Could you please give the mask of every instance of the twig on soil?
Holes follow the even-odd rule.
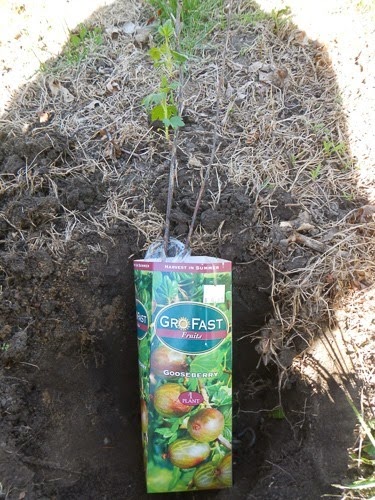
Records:
[[[38,367],[37,365],[27,362],[20,362],[20,364],[30,366],[36,368],[40,371],[39,365]]]
[[[28,384],[32,383],[31,382],[25,379],[17,378],[19,377],[7,376],[1,376],[0,380],[5,379],[14,380]]]
[[[289,244],[294,242],[299,243],[317,252],[322,253],[326,252],[327,248],[325,245],[311,238],[297,232],[296,233],[289,237],[288,240]]]
[[[294,478],[292,474],[291,474],[286,470],[277,464],[272,462],[268,460],[265,461],[274,467],[276,467],[286,474],[295,482],[297,482],[295,478]]]

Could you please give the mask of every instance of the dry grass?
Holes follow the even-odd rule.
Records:
[[[268,264],[272,281],[271,297],[274,315],[255,336],[258,350],[264,363],[275,362],[283,374],[291,366],[283,361],[288,350],[308,348],[327,326],[345,331],[356,378],[364,388],[363,411],[368,418],[375,407],[374,352],[375,211],[368,203],[369,184],[365,184],[362,167],[367,161],[364,154],[360,165],[351,150],[348,125],[334,68],[325,47],[288,22],[276,22],[273,16],[259,15],[252,2],[242,0],[234,3],[224,78],[225,84],[218,130],[219,145],[213,164],[205,201],[207,207],[220,211],[227,192],[244,194],[252,210],[252,217],[241,212],[235,231],[244,238],[244,253],[251,255],[251,261]],[[166,185],[170,151],[162,136],[150,126],[142,99],[155,89],[157,78],[146,51],[153,38],[140,43],[123,31],[124,23],[131,21],[144,27],[148,17],[145,6],[133,1],[117,2],[94,15],[87,23],[87,27],[100,26],[103,42],[87,41],[87,56],[73,63],[68,60],[69,44],[58,58],[45,65],[37,78],[19,89],[0,121],[0,136],[4,144],[4,165],[9,155],[17,154],[25,160],[18,169],[0,172],[0,196],[3,202],[0,213],[0,241],[5,253],[14,254],[25,248],[31,251],[46,249],[56,258],[63,257],[70,244],[84,234],[93,232],[115,244],[114,230],[119,224],[138,232],[140,252],[163,235],[164,213],[158,202],[160,186]],[[180,167],[176,196],[190,198],[193,206],[209,160],[216,126],[217,74],[221,67],[225,32],[219,29],[212,33],[209,42],[189,61],[182,99],[189,123],[181,132],[178,148]],[[194,254],[215,254],[236,236],[227,220],[210,232],[199,224],[192,240]],[[99,244],[87,246],[91,253],[107,253]],[[293,209],[293,217],[283,217],[284,208]],[[245,13],[255,20],[250,26],[244,23]],[[78,201],[72,203],[72,196],[78,185]],[[250,381],[254,392],[258,391],[258,381]],[[285,208],[279,193],[287,193]],[[81,205],[86,189],[89,200]],[[298,363],[308,365],[304,358],[299,358]],[[223,209],[229,219],[233,216]]]
[[[255,223],[264,228],[262,237],[252,242],[254,257],[268,262],[273,276],[273,305],[279,333],[273,335],[274,346],[269,348],[276,353],[293,343],[296,336],[301,336],[307,344],[320,329],[324,321],[334,321],[333,301],[344,295],[360,275],[364,287],[372,282],[374,277],[373,215],[364,220],[353,207],[361,204],[365,192],[358,186],[356,165],[349,149],[345,117],[339,99],[339,90],[329,59],[322,46],[303,37],[298,30],[286,24],[276,34],[273,20],[263,21],[255,29],[256,36],[237,26],[232,29],[231,36],[232,44],[227,57],[226,98],[221,114],[222,118],[219,134],[222,142],[215,167],[220,174],[220,190],[230,183],[245,186],[248,196],[253,199],[257,212]],[[220,65],[220,54],[213,58],[210,53],[202,65],[208,69],[202,71],[201,61],[190,68],[191,79],[185,90],[185,106],[205,133],[205,140],[209,142],[213,128],[213,108],[216,102],[215,87],[216,68]],[[295,225],[272,218],[275,188],[282,188],[290,194],[302,217]],[[287,265],[301,254],[308,257],[301,269],[286,270]],[[223,36],[218,32],[210,44],[217,47],[222,46]],[[214,203],[221,198],[218,192],[210,194]]]
[[[247,250],[257,259],[268,262],[273,279],[272,296],[274,310],[272,342],[267,344],[273,357],[299,337],[308,344],[325,320],[334,321],[334,304],[346,297],[348,288],[367,286],[374,280],[373,214],[364,216],[354,207],[363,205],[364,191],[358,186],[356,165],[348,145],[346,121],[340,102],[336,77],[323,46],[310,40],[291,24],[264,18],[250,28],[241,26],[241,16],[252,7],[246,2],[237,2],[233,13],[225,77],[225,93],[218,132],[220,145],[214,162],[212,181],[208,189],[207,201],[214,208],[219,207],[223,191],[232,185],[244,189],[255,210],[254,221],[241,222],[240,232],[255,226],[262,229]],[[155,88],[156,77],[143,44],[121,31],[125,21],[143,24],[147,17],[137,4],[130,2],[122,4],[117,3],[94,16],[89,23],[101,27],[102,43],[89,42],[87,57],[74,64],[68,62],[65,53],[45,68],[38,79],[21,89],[1,123],[3,133],[18,140],[44,144],[44,148],[28,158],[26,165],[15,173],[1,174],[1,195],[8,200],[48,193],[59,205],[60,209],[46,214],[44,225],[24,228],[12,219],[8,203],[0,217],[14,229],[4,244],[10,250],[23,240],[28,240],[32,248],[48,248],[55,254],[62,255],[66,243],[76,234],[94,230],[109,239],[109,229],[119,221],[138,230],[146,246],[162,235],[164,215],[154,205],[152,188],[157,176],[153,171],[168,161],[169,152],[160,135],[151,129],[140,101]],[[181,135],[179,150],[191,175],[188,188],[193,199],[208,160],[215,126],[216,80],[225,34],[218,29],[198,56],[191,59],[183,93],[184,107],[192,123]],[[68,186],[72,179],[85,179],[89,184],[101,186],[102,198],[86,211],[68,208],[61,199],[63,182]],[[198,227],[192,245],[195,252],[214,252],[231,237],[223,223],[214,234]],[[276,189],[288,192],[300,216],[288,222],[274,216]],[[59,151],[47,166],[40,163],[46,149]],[[289,263],[299,256],[305,256],[304,266],[291,269]]]

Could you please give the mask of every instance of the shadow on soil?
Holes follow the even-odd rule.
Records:
[[[36,196],[26,191],[15,200],[10,193],[3,194],[3,209],[7,214],[7,221],[1,221],[1,261],[4,267],[0,338],[4,347],[1,354],[0,397],[0,498],[17,499],[99,499],[146,498],[142,462],[132,260],[139,256],[143,241],[136,232],[121,221],[111,229],[112,243],[96,234],[75,235],[66,245],[66,253],[58,258],[46,248],[36,248],[29,240],[10,245],[8,240],[21,228],[26,235],[60,214],[59,202],[50,191],[38,192]],[[240,235],[252,200],[244,201],[245,190],[229,184],[226,189],[232,203],[217,211],[232,229],[232,241],[216,249],[215,254],[234,259],[233,283],[235,394],[234,421],[235,448],[234,459],[235,484],[232,490],[184,494],[184,498],[278,499],[283,500],[316,499],[335,490],[329,485],[342,481],[347,471],[348,447],[352,445],[355,419],[342,391],[329,373],[320,372],[330,393],[324,393],[318,383],[314,386],[292,372],[283,389],[279,392],[277,368],[258,365],[259,355],[255,352],[252,334],[261,328],[273,310],[269,299],[271,283],[268,265],[259,261],[244,265],[252,257],[242,250],[251,243],[251,236]],[[25,159],[39,155],[41,169],[58,160],[69,164],[71,160],[63,144],[54,148],[27,136],[15,138],[3,130],[1,152],[2,172],[7,175],[23,167]],[[88,179],[55,179],[61,200],[75,189],[80,203],[74,208],[85,214],[99,209],[106,199],[99,175],[94,174]],[[286,211],[284,197],[275,195],[274,217],[278,220],[277,208]],[[280,418],[272,410],[280,404],[280,398],[287,418]],[[103,252],[94,253],[90,250],[99,243]],[[165,498],[181,498],[176,494],[168,494]],[[175,223],[174,229],[177,234],[182,227]],[[231,220],[234,207],[237,220]],[[289,209],[289,219],[296,215]]]

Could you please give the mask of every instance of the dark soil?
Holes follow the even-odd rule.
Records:
[[[30,186],[22,176],[25,187],[2,193],[2,217],[0,221],[0,253],[2,297],[0,308],[0,498],[38,500],[146,498],[142,458],[138,382],[138,372],[132,261],[143,256],[140,250],[146,242],[137,230],[123,221],[117,221],[103,234],[93,231],[73,231],[62,247],[53,241],[52,228],[61,235],[64,231],[66,210],[74,211],[78,219],[100,213],[112,188],[95,169],[84,176],[69,174],[56,176],[50,184],[50,166],[74,167],[78,160],[73,155],[74,144],[56,131],[33,135],[31,130],[18,136],[3,133],[0,151],[0,170],[5,176],[16,177],[25,167],[25,162],[38,158],[33,167],[37,184]],[[289,193],[279,189],[265,191],[269,201],[262,210],[243,187],[226,182],[225,172],[219,172],[224,183],[219,204],[214,207],[206,196],[201,209],[199,225],[206,233],[207,253],[234,261],[233,282],[235,399],[234,412],[234,487],[229,491],[158,495],[154,498],[301,500],[313,500],[337,491],[330,485],[342,482],[346,474],[355,418],[342,392],[328,374],[329,396],[291,371],[287,382],[280,388],[277,366],[261,364],[254,341],[272,313],[270,264],[276,262],[278,254],[271,242],[278,242],[278,223],[296,218],[299,211]],[[125,155],[116,160],[117,169],[130,169],[121,181],[125,187],[135,175],[149,187],[148,195],[161,213],[165,212],[168,165],[164,163],[165,153],[155,153],[152,166],[145,171],[140,162]],[[189,167],[186,156],[180,151],[179,182],[172,214],[172,234],[177,237],[186,235],[200,178],[199,171]],[[184,149],[207,154],[207,139],[197,125],[186,126]],[[289,264],[289,270],[304,266],[310,256],[301,250]],[[280,354],[285,366],[289,366],[301,345]],[[225,237],[209,239],[225,221]],[[263,243],[267,260],[257,258],[257,245]],[[281,403],[287,418],[271,411]],[[259,225],[259,210],[267,224]],[[195,179],[193,194],[188,180]],[[143,204],[134,196],[134,206]],[[214,178],[209,187],[216,192]]]
[[[19,499],[25,491],[27,499],[146,498],[142,462],[132,264],[133,256],[140,256],[140,239],[138,233],[121,223],[111,229],[113,243],[93,233],[74,236],[60,257],[22,242],[9,249],[4,239],[1,260],[4,267],[1,334],[3,343],[1,377],[1,434],[0,477],[8,499]],[[326,396],[313,393],[311,388],[296,377],[292,377],[280,394],[287,418],[276,419],[270,410],[279,404],[278,380],[276,367],[257,367],[259,358],[249,337],[237,342],[239,338],[260,328],[270,312],[270,277],[267,265],[259,261],[243,265],[253,257],[245,252],[254,227],[240,235],[235,230],[251,213],[250,203],[240,190],[229,186],[223,194],[223,203],[215,210],[203,206],[202,226],[212,231],[225,219],[232,229],[232,239],[216,249],[216,255],[235,260],[233,279],[234,286],[235,434],[235,485],[229,494],[232,499],[314,499],[333,490],[330,484],[341,480],[347,468],[347,447],[351,444],[354,419],[338,388],[332,387],[333,404]],[[4,205],[10,223],[31,233],[59,214],[60,208],[55,198],[40,193],[7,200]],[[84,210],[94,209],[101,195],[90,182],[72,179],[69,189],[62,188],[71,201],[75,195]],[[173,218],[178,232],[187,221],[186,199],[182,196]],[[294,217],[294,213],[284,208],[284,193],[275,193],[275,216]],[[228,498],[228,491],[219,491],[185,496],[208,498]],[[22,159],[14,152],[4,160],[8,169]],[[162,207],[166,200],[157,182],[155,189]],[[94,253],[92,249],[99,243],[103,253]],[[8,236],[12,228],[5,224],[2,231]]]

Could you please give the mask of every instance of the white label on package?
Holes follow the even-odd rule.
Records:
[[[224,303],[225,301],[225,285],[204,285],[203,288],[203,303]]]

